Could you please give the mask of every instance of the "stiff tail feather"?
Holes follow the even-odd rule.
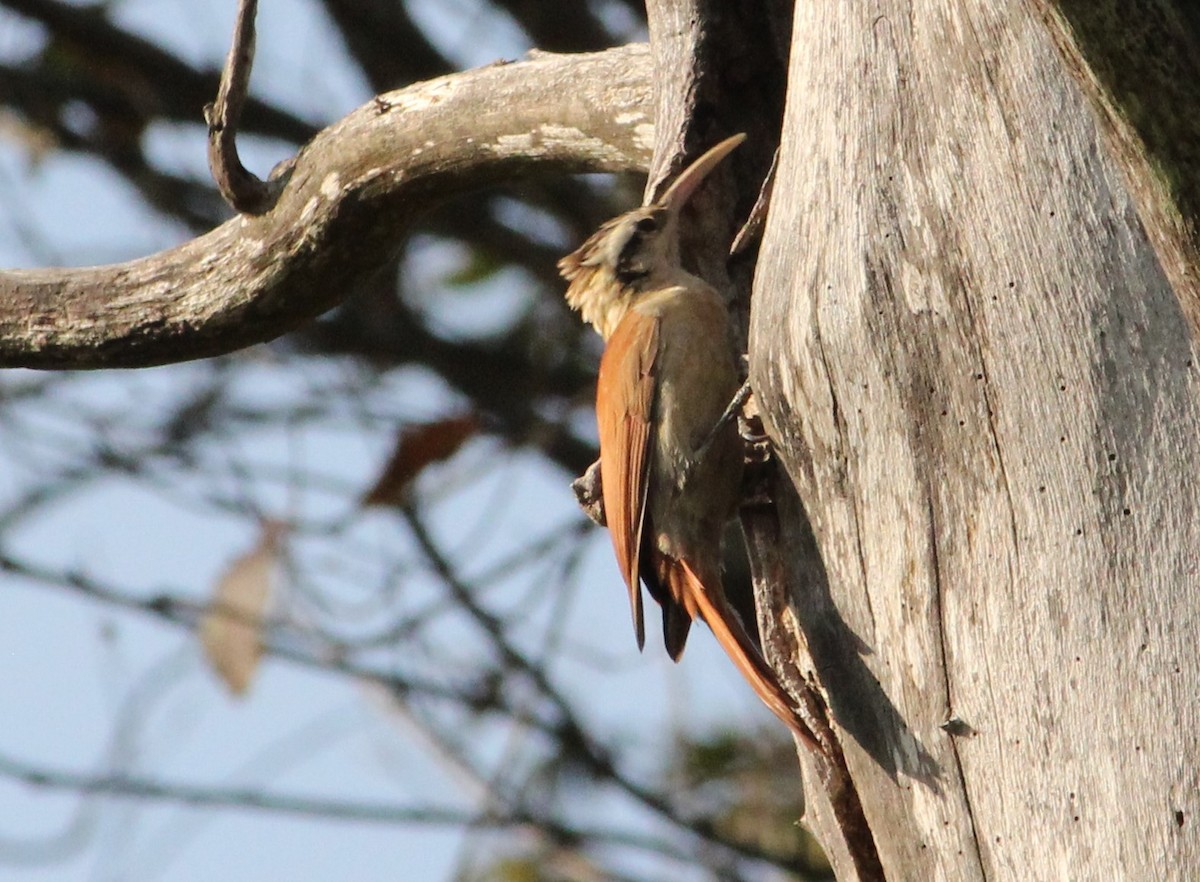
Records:
[[[689,611],[696,610],[709,627],[723,649],[768,708],[795,733],[797,737],[809,747],[821,753],[822,748],[812,731],[800,718],[790,698],[746,631],[735,611],[730,607],[720,590],[710,594],[704,583],[685,561],[676,561],[669,574],[672,594],[684,602]]]

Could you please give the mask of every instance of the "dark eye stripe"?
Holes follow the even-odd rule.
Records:
[[[615,275],[618,281],[624,285],[630,285],[642,279],[647,278],[650,270],[640,267],[635,268],[627,266],[622,266],[617,268]]]

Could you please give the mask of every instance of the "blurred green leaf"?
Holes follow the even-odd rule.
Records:
[[[478,284],[491,278],[507,265],[487,254],[481,249],[475,249],[470,252],[470,256],[459,268],[445,276],[442,281],[447,287],[462,288]]]

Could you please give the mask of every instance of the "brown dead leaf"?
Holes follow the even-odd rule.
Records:
[[[7,109],[0,109],[0,141],[9,141],[25,149],[27,159],[31,168],[36,168],[40,166],[44,158],[60,146],[59,140],[49,129],[30,122]]]
[[[211,605],[200,621],[199,636],[206,658],[218,676],[233,694],[240,696],[245,693],[261,658],[263,619],[271,594],[272,580],[280,562],[284,525],[274,521],[265,521],[256,547],[233,562],[216,585]]]
[[[446,460],[455,454],[465,442],[480,430],[479,418],[471,413],[405,427],[400,434],[394,451],[378,480],[362,501],[363,506],[393,506],[402,504],[413,480],[429,465]]]

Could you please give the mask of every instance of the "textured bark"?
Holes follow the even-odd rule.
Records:
[[[45,368],[134,367],[222,354],[281,335],[340,302],[364,279],[388,264],[410,218],[457,193],[538,171],[613,171],[646,168],[653,133],[648,54],[644,47],[632,46],[593,55],[557,56],[543,54],[526,62],[493,66],[425,83],[381,96],[316,136],[273,181],[277,202],[261,216],[239,216],[206,235],[152,257],[114,266],[0,272],[0,365]]]
[[[647,10],[652,57],[655,112],[655,148],[644,196],[647,203],[659,197],[686,164],[718,141],[740,131],[748,139],[726,160],[685,212],[689,221],[683,226],[682,255],[685,267],[701,276],[726,296],[734,311],[736,340],[744,348],[753,262],[730,263],[728,249],[740,225],[747,218],[778,144],[786,76],[786,41],[791,14],[786,0],[745,0],[734,5],[721,0],[649,0]]]
[[[782,157],[756,279],[751,320],[751,373],[764,415],[799,498],[779,494],[784,534],[805,587],[792,598],[804,632],[798,662],[815,668],[827,692],[888,879],[1200,879],[1200,668],[1194,642],[1200,621],[1200,484],[1200,387],[1190,315],[1196,271],[1187,223],[1163,223],[1167,195],[1132,135],[1098,105],[1070,31],[1038,2],[879,1],[797,4]],[[810,821],[831,850],[842,880],[854,878],[820,788],[809,779]]]
[[[1037,3],[1067,63],[1098,114],[1109,149],[1126,170],[1126,181],[1138,202],[1139,215],[1157,249],[1161,263],[1194,327],[1200,319],[1200,190],[1200,36],[1200,6],[1188,0],[1041,0]]]

